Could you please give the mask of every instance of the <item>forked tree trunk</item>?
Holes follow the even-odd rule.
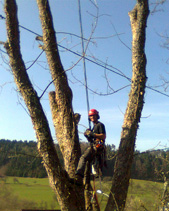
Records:
[[[54,99],[55,107],[57,112],[54,120],[59,122],[55,123],[61,125],[58,132],[57,130],[57,138],[59,139],[65,163],[66,172],[60,163],[55,149],[48,122],[42,108],[39,98],[30,81],[20,50],[20,40],[17,15],[17,8],[15,0],[6,0],[5,3],[6,23],[7,31],[7,40],[5,47],[9,56],[10,65],[13,73],[15,82],[22,96],[29,111],[36,134],[38,145],[37,143],[39,154],[42,156],[43,162],[47,172],[50,184],[54,190],[57,196],[57,198],[62,210],[71,211],[80,211],[85,209],[83,188],[79,188],[74,185],[70,184],[68,175],[74,174],[75,169],[80,153],[77,131],[74,119],[73,111],[71,106],[72,94],[70,89],[68,86],[66,76],[61,65],[57,50],[56,42],[53,27],[51,30],[47,28],[45,33],[45,27],[51,24],[52,19],[48,16],[50,13],[48,6],[48,2],[46,0],[38,1],[39,7],[44,6],[47,10],[45,14],[48,18],[41,21],[48,25],[43,25],[44,36],[43,37],[44,45],[52,75],[56,89]],[[40,14],[43,15],[40,8]],[[54,108],[53,104],[51,108]]]
[[[79,141],[78,137],[77,128],[74,117],[72,106],[72,93],[70,88],[68,85],[67,78],[61,63],[57,47],[55,32],[53,25],[52,18],[49,6],[48,1],[44,0],[37,0],[43,32],[43,45],[44,43],[43,49],[45,50],[53,81],[55,88],[55,92],[50,92],[49,97],[52,115],[55,128],[56,134],[64,160],[65,168],[70,177],[73,178],[74,176],[76,167],[79,159],[80,153]],[[85,201],[91,201],[90,197],[84,193],[84,188],[78,189],[78,194],[85,197],[83,205]],[[93,211],[98,211],[97,201],[93,206]],[[74,201],[75,200],[79,201],[79,199],[74,197]],[[86,190],[88,186],[86,186],[85,189]],[[88,204],[85,205],[88,207]]]
[[[20,41],[17,16],[17,9],[15,0],[6,0],[5,4],[7,35],[8,39],[5,45],[9,58],[15,81],[29,111],[36,134],[38,143],[38,150],[41,156],[49,178],[50,184],[56,193],[60,205],[62,210],[73,211],[80,211],[85,210],[85,203],[83,189],[70,184],[68,178],[74,176],[75,169],[80,155],[80,150],[78,138],[77,129],[75,122],[72,105],[72,93],[67,81],[67,78],[61,63],[57,47],[56,39],[51,16],[49,5],[47,0],[37,0],[43,32],[43,48],[46,54],[49,66],[55,87],[55,91],[50,93],[49,97],[56,134],[64,159],[65,169],[61,166],[56,152],[47,120],[41,105],[40,100],[29,79],[22,57],[20,50]],[[125,204],[130,176],[130,171],[133,155],[135,141],[138,125],[142,111],[146,77],[145,72],[146,60],[144,52],[146,19],[148,15],[148,4],[146,0],[138,1],[136,7],[130,14],[133,36],[133,72],[132,85],[128,105],[125,116],[121,137],[121,142],[117,158],[116,165],[111,192],[106,209],[107,211],[119,209],[123,211]],[[90,204],[90,200],[86,200],[88,204]],[[98,209],[96,205],[94,209]]]
[[[80,151],[78,135],[73,112],[72,103],[72,92],[68,84],[66,75],[61,63],[60,58],[58,51],[56,39],[55,32],[53,25],[52,15],[51,14],[48,1],[46,0],[37,0],[42,27],[43,35],[43,44],[44,44],[43,48],[46,54],[47,59],[50,70],[55,88],[55,94],[53,93],[50,94],[50,102],[52,112],[53,120],[56,132],[57,140],[60,146],[61,151],[63,155],[65,167],[66,170],[71,177],[74,177],[75,171],[78,161],[80,155]],[[56,4],[57,7],[57,1]]]
[[[130,172],[132,163],[136,137],[144,102],[144,97],[146,82],[146,58],[144,50],[145,44],[145,34],[147,19],[149,12],[148,4],[148,0],[137,0],[137,3],[135,7],[129,14],[130,18],[133,37],[132,44],[132,71],[133,73],[132,78],[131,89],[130,93],[127,107],[124,118],[124,122],[122,128],[121,139],[119,148],[116,160],[114,173],[113,178],[111,191],[106,208],[106,211],[123,210],[125,206],[127,195],[130,177]]]

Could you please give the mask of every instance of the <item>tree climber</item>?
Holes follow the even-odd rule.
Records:
[[[105,154],[105,146],[106,132],[104,124],[97,120],[100,118],[99,113],[96,109],[91,109],[89,112],[89,120],[93,123],[93,127],[91,130],[89,129],[86,130],[84,134],[84,135],[90,143],[90,145],[81,157],[79,161],[78,166],[76,171],[75,184],[80,185],[84,184],[83,183],[83,180],[86,163],[88,161],[91,165],[92,163],[96,164],[96,159],[99,166],[96,167],[96,171],[99,167],[100,169],[103,167]]]

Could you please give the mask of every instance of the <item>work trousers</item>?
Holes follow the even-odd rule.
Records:
[[[81,157],[79,161],[78,166],[76,172],[76,174],[78,174],[82,176],[83,177],[84,177],[84,173],[87,160],[89,163],[92,163],[93,159],[94,161],[95,155],[95,151],[91,145],[90,148],[89,146]]]

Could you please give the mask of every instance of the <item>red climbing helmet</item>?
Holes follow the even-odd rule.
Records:
[[[88,115],[90,116],[95,115],[99,115],[99,113],[96,109],[92,109],[90,110]]]

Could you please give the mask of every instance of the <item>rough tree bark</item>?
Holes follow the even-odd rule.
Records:
[[[80,154],[80,150],[77,129],[75,122],[72,105],[72,92],[68,84],[66,75],[61,63],[60,58],[58,51],[55,33],[52,17],[49,6],[48,1],[44,0],[37,0],[42,27],[43,33],[43,48],[45,51],[51,73],[53,81],[55,88],[55,92],[50,93],[50,102],[53,119],[57,137],[64,160],[65,168],[69,175],[73,177],[75,173],[75,171]]]
[[[144,97],[146,82],[146,58],[144,50],[145,44],[146,25],[149,12],[148,0],[137,0],[137,3],[135,7],[129,14],[130,18],[133,37],[132,44],[132,73],[133,71],[132,79],[131,88],[127,107],[124,118],[124,122],[122,128],[121,139],[119,148],[116,160],[111,190],[107,205],[105,211],[115,210],[124,210],[128,189],[130,177],[130,171],[132,163],[135,143],[138,127],[140,120],[144,102]]]
[[[55,148],[47,120],[42,108],[39,98],[30,81],[20,50],[20,38],[18,26],[17,12],[17,8],[15,0],[6,0],[5,3],[6,22],[7,32],[7,42],[5,43],[5,47],[9,56],[9,61],[14,77],[15,82],[22,96],[29,111],[36,134],[38,145],[37,143],[39,154],[42,156],[43,162],[47,172],[50,184],[56,193],[60,205],[62,210],[73,211],[85,210],[85,206],[83,192],[83,188],[79,188],[70,184],[68,179],[69,175],[74,174],[76,164],[80,154],[80,149],[78,139],[77,131],[74,119],[73,110],[71,105],[72,93],[67,83],[67,79],[60,62],[53,28],[46,28],[45,32],[45,27],[52,26],[52,20],[50,16],[50,11],[48,5],[48,1],[45,0],[37,2],[40,8],[40,15],[45,16],[44,23],[42,24],[44,36],[43,37],[44,47],[48,60],[55,86],[55,90],[52,107],[53,109],[56,108],[54,119],[54,125],[60,124],[61,126],[57,131],[57,137],[60,142],[61,149],[64,156],[65,166],[66,172],[60,164]],[[43,13],[43,7],[46,7],[46,14]]]

